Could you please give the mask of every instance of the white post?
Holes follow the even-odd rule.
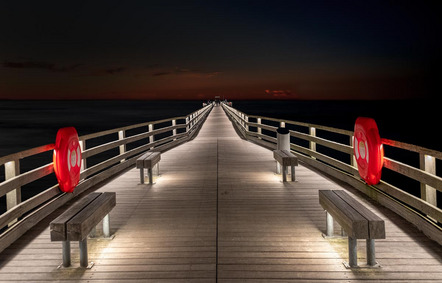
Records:
[[[310,150],[314,151],[315,153],[316,151],[316,143],[312,141],[309,141],[309,146]],[[310,136],[315,137],[316,135],[316,128],[312,127],[309,127],[309,132]],[[316,159],[316,158],[312,156],[311,155],[312,159]]]
[[[247,116],[245,116],[245,126],[247,133],[249,130],[249,125],[248,127],[249,117]]]
[[[350,155],[350,163],[353,167],[357,167],[357,165],[356,158],[354,154],[354,149],[353,151]],[[353,149],[354,147],[354,136],[350,136],[350,145]]]
[[[148,131],[151,132],[154,130],[154,126],[153,124],[149,124],[148,127]],[[149,136],[149,143],[153,143],[154,141],[154,135],[150,135],[152,136]],[[153,149],[153,147],[149,148],[152,149]]]
[[[350,145],[353,149],[352,153],[350,155],[350,162],[351,166],[358,168],[358,166],[355,155],[354,154],[354,136],[350,136]],[[359,173],[355,171],[354,176],[359,177]]]
[[[281,128],[285,128],[285,122],[280,122],[280,126]]]
[[[13,190],[7,193],[6,196],[7,206],[7,210],[9,210],[13,208],[18,204],[21,202],[21,187],[18,187]],[[5,163],[5,180],[11,179],[12,178],[20,174],[19,158],[15,160]],[[7,225],[9,226],[13,225],[17,220],[18,219],[14,219]]]
[[[436,161],[435,157],[429,155],[421,154],[420,155],[420,169],[431,174],[436,174]],[[421,198],[427,202],[435,206],[437,206],[437,196],[436,189],[424,183],[421,183]]]
[[[122,130],[118,132],[118,136],[119,140],[123,140],[125,137],[125,132],[126,131]],[[126,145],[124,144],[122,145],[120,145],[119,148],[120,155],[124,154],[126,150]],[[124,159],[123,159],[119,162],[123,162],[126,160]]]
[[[86,142],[85,140],[81,140],[82,141],[79,141],[80,147],[82,154],[86,149]],[[82,172],[83,171],[87,168],[86,158],[83,158],[81,163],[81,167],[80,171]]]
[[[187,116],[185,121],[186,123],[186,133],[190,132],[189,131],[189,124],[188,126],[189,122],[189,116]]]
[[[262,134],[262,129],[259,125],[257,128],[257,132],[258,134]],[[261,125],[261,118],[257,118],[257,124],[260,125]],[[261,137],[259,137],[257,138],[261,139]]]
[[[173,136],[176,136],[177,132],[176,128],[175,130],[174,128],[173,130],[172,133],[173,131]],[[176,120],[172,120],[172,126],[176,126]],[[173,139],[175,142],[176,139],[177,138]]]

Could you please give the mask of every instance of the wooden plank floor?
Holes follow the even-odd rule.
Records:
[[[56,269],[61,262],[61,242],[50,243],[48,224],[64,207],[43,221],[0,254],[0,282],[18,281],[31,282],[75,281],[90,282],[333,282],[442,282],[442,248],[390,211],[372,203],[353,190],[342,187],[304,166],[296,167],[297,182],[281,183],[281,177],[274,174],[275,168],[272,152],[239,138],[221,108],[215,107],[196,139],[162,154],[161,175],[153,186],[139,184],[139,170],[132,169],[101,188],[99,191],[117,191],[117,205],[111,213],[111,231],[116,237],[112,240],[89,239],[89,260],[96,262],[91,270],[79,269],[77,244],[72,242],[72,268]],[[346,270],[342,264],[347,258],[347,239],[327,240],[320,235],[325,229],[325,214],[318,202],[318,189],[346,189],[386,221],[387,240],[376,240],[377,260],[383,267],[375,270]],[[365,262],[365,241],[359,241],[359,263]]]

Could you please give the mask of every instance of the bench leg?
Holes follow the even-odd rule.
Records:
[[[149,180],[149,184],[153,184],[153,172],[152,168],[149,168],[148,170]]]
[[[90,233],[89,234],[90,239],[91,238],[95,238],[96,236],[96,227],[93,227]]]
[[[71,264],[71,258],[70,245],[70,241],[62,241],[62,249],[63,263],[63,267],[69,267]]]
[[[367,265],[370,266],[374,266],[378,263],[376,262],[375,249],[375,240],[373,239],[366,239],[366,243],[367,261]]]
[[[296,181],[295,174],[295,166],[292,165],[291,168],[291,178],[292,182]]]
[[[144,169],[142,168],[140,168],[140,183],[143,184],[144,184]]]
[[[349,265],[351,268],[356,267],[358,266],[357,259],[357,239],[355,239],[349,236],[348,239],[348,243],[349,261]]]
[[[326,210],[326,236],[328,237],[332,237],[334,233],[334,223],[333,218],[330,213],[329,214]]]
[[[109,238],[110,236],[110,218],[108,213],[103,219],[103,235],[105,238]]]
[[[87,267],[88,265],[88,259],[87,242],[87,238],[86,238],[83,240],[79,241],[80,255],[80,266],[83,267]]]
[[[287,166],[282,166],[283,173],[282,171],[283,177],[283,182],[287,182]]]

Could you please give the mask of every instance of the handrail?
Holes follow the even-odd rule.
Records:
[[[356,162],[353,153],[353,132],[351,131],[313,124],[246,114],[228,105],[223,103],[223,108],[240,134],[246,139],[268,148],[275,149],[277,141],[276,136],[277,127],[264,123],[276,122],[282,127],[298,126],[305,128],[306,133],[288,129],[291,137],[305,141],[303,145],[291,140],[290,148],[296,153],[301,161],[318,169],[347,182],[383,204],[387,203],[390,208],[414,224],[432,238],[442,244],[442,210],[437,207],[437,191],[442,192],[442,178],[436,175],[436,159],[442,160],[442,152],[391,140],[382,139],[382,143],[387,146],[391,146],[418,153],[420,157],[420,169],[385,156],[384,168],[398,173],[417,181],[421,184],[421,199],[397,187],[382,180],[380,184],[373,186],[366,185],[359,176]],[[317,129],[342,136],[349,142],[343,145],[342,141],[330,140],[316,135]],[[334,152],[338,152],[349,157],[338,159],[315,149],[317,144]],[[421,224],[422,219],[426,222]],[[264,130],[270,133],[265,134]]]
[[[82,154],[82,166],[80,176],[80,182],[72,195],[63,193],[59,190],[58,185],[54,185],[42,192],[25,201],[21,202],[21,187],[53,173],[53,167],[52,160],[47,164],[23,173],[19,172],[19,165],[22,159],[53,150],[54,144],[45,145],[5,156],[0,158],[0,166],[4,164],[5,174],[5,180],[0,183],[0,197],[6,196],[8,206],[6,212],[0,215],[0,252],[33,226],[66,202],[102,181],[115,175],[122,171],[135,165],[136,158],[148,150],[163,151],[170,149],[194,138],[211,110],[213,106],[208,105],[187,115],[132,125],[85,135],[79,137]],[[102,138],[106,136],[111,136],[113,140],[109,142],[99,142],[100,144],[87,149],[88,141]],[[88,159],[98,155],[106,155],[105,160],[88,167]],[[126,132],[133,129],[142,129],[141,133],[126,136]],[[133,149],[128,150],[127,146],[144,139],[147,141],[141,145],[135,144]],[[118,155],[110,156],[109,150],[119,148]],[[168,124],[155,129],[154,125]]]

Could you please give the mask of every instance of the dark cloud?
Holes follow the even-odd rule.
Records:
[[[291,91],[289,90],[265,90],[265,93],[270,96],[276,98],[285,98],[292,97],[293,95]]]
[[[66,66],[58,66],[57,64],[48,62],[38,61],[28,60],[26,61],[4,61],[2,65],[6,68],[25,69],[37,69],[44,70],[52,72],[68,72],[73,71],[79,67],[83,65],[81,64],[77,64]]]
[[[113,75],[113,74],[118,73],[124,72],[127,69],[123,67],[118,67],[116,68],[109,68],[104,70],[105,73]]]
[[[153,73],[152,76],[163,76],[168,75],[173,73],[171,72],[156,72],[158,73]]]
[[[188,75],[196,77],[213,77],[218,75],[222,73],[220,72],[209,72],[191,69],[182,68],[178,67],[176,67],[171,71],[161,71],[153,73],[152,72],[152,76],[156,77],[158,76],[177,75]]]

